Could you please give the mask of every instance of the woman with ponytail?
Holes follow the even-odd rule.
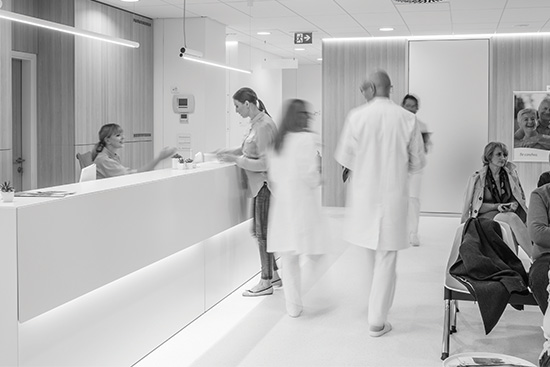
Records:
[[[236,112],[244,118],[251,118],[251,127],[241,146],[235,149],[226,149],[217,151],[217,156],[220,161],[235,162],[237,166],[243,169],[246,174],[250,196],[253,198],[253,227],[252,232],[258,242],[261,265],[261,279],[257,285],[244,292],[242,296],[260,296],[273,294],[273,286],[281,286],[282,282],[277,272],[277,268],[273,253],[267,253],[267,223],[271,193],[268,185],[266,156],[267,150],[273,143],[277,130],[276,126],[267,111],[263,103],[252,89],[244,87],[238,90],[233,96]]]
[[[139,172],[143,172],[153,170],[156,165],[164,159],[171,156],[176,152],[175,148],[164,147],[156,158],[139,169],[132,169],[122,165],[120,157],[116,152],[120,149],[124,147],[124,139],[123,130],[118,124],[110,123],[102,126],[98,134],[100,139],[92,151],[92,159],[96,165],[97,179],[119,176]]]

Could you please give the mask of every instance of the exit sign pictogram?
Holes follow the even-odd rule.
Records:
[[[294,33],[294,44],[312,44],[313,37],[312,36],[312,32],[297,32],[299,33]]]

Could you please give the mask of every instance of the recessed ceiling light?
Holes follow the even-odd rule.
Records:
[[[293,50],[298,51],[303,51],[306,49],[304,48],[296,48]]]
[[[256,35],[269,35],[272,33],[270,32],[265,31],[261,31],[256,33],[258,34]]]
[[[388,32],[388,31],[392,31],[395,29],[391,27],[383,27],[378,29],[381,31]]]
[[[137,2],[140,0],[122,0],[120,1],[127,2]]]
[[[324,59],[321,58],[317,58],[317,61],[322,61]]]

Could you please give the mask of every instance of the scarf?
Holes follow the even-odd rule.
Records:
[[[502,167],[499,172],[500,185],[498,188],[492,173],[491,169],[487,165],[486,185],[489,189],[493,197],[494,203],[506,203],[510,202],[512,197],[508,174]]]

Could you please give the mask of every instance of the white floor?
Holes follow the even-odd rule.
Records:
[[[398,280],[396,296],[389,318],[394,328],[390,333],[378,338],[368,337],[367,314],[367,296],[363,290],[362,249],[338,243],[333,254],[326,256],[323,262],[304,259],[304,311],[301,317],[294,319],[287,316],[284,309],[284,297],[282,289],[277,289],[272,297],[246,298],[241,296],[242,290],[258,282],[256,277],[214,307],[143,359],[133,366],[138,367],[179,366],[286,366],[324,366],[423,367],[440,366],[443,313],[443,289],[444,269],[455,230],[460,219],[451,217],[421,217],[420,224],[421,246],[400,252],[398,260]],[[458,332],[451,337],[451,354],[467,352],[492,352],[513,355],[536,364],[544,340],[542,334],[542,315],[537,307],[527,307],[523,312],[508,307],[495,329],[486,337],[476,304],[461,301],[461,311],[458,315]],[[337,234],[342,219],[337,216],[332,221],[332,226]]]

